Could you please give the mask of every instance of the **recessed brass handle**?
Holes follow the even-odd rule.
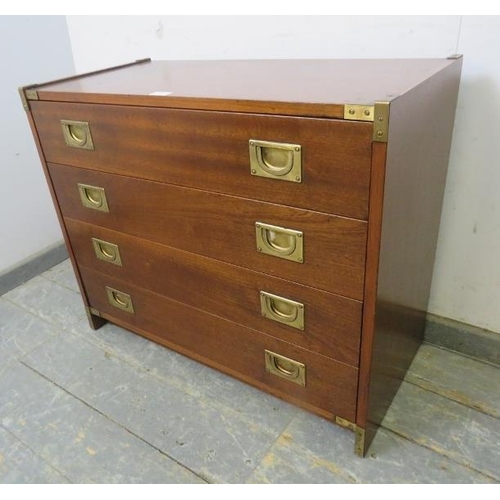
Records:
[[[101,260],[120,266],[122,266],[122,262],[118,245],[95,238],[92,238],[92,241],[96,257]]]
[[[258,251],[273,256],[302,263],[304,260],[303,239],[303,233],[299,231],[272,225],[260,222],[256,222],[256,243]]]
[[[77,184],[82,204],[87,208],[95,209],[100,211],[109,212],[109,208],[104,188],[79,183]]]
[[[69,120],[61,120],[62,133],[67,146],[77,148],[90,150],[94,150],[94,146],[88,122]]]
[[[106,290],[109,303],[113,306],[129,313],[134,314],[134,309],[132,300],[130,295],[110,287],[106,286]]]
[[[287,325],[304,331],[304,305],[299,302],[272,294],[264,291],[260,292],[261,313],[264,317]]]
[[[267,371],[272,374],[285,379],[302,386],[306,386],[306,366],[302,363],[278,354],[268,350],[265,350],[265,362]]]
[[[302,181],[302,161],[301,154],[302,150],[301,145],[257,140],[249,139],[250,170],[252,175],[299,183]]]

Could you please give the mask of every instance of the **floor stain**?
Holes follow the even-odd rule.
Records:
[[[320,443],[322,425],[312,415],[310,421],[296,420],[294,426],[280,419],[278,404],[270,407],[274,416],[272,432],[260,420],[246,414],[247,405],[242,403],[235,408],[228,406],[228,415],[244,415],[247,420],[245,430],[255,436],[255,443],[249,444],[255,452],[255,456],[242,446],[240,470],[231,463],[221,465],[226,450],[218,445],[212,449],[196,448],[196,442],[180,438],[175,424],[171,431],[163,428],[169,420],[158,420],[158,434],[171,437],[163,440],[162,449],[149,444],[142,432],[138,436],[150,450],[147,454],[159,452],[166,457],[174,450],[190,448],[189,453],[199,454],[200,460],[193,473],[206,482],[238,481],[275,483],[285,479],[291,483],[310,478],[316,481],[372,482],[383,477],[393,481],[424,482],[428,479],[448,481],[499,482],[498,471],[492,470],[491,457],[498,457],[498,421],[493,418],[479,418],[481,414],[500,415],[495,374],[490,365],[475,364],[449,352],[443,353],[436,348],[424,346],[402,390],[394,404],[383,427],[388,427],[387,436],[382,428],[376,455],[362,461],[352,457],[352,441],[339,443],[334,454],[329,443]],[[66,452],[83,454],[89,464],[98,469],[96,476],[83,473],[75,478],[72,471],[70,480],[90,482],[116,469],[120,481],[132,465],[124,459],[129,453],[120,453],[118,463],[109,466],[101,460],[111,445],[90,425],[76,419],[68,428],[66,419],[59,418],[54,401],[48,400],[47,409],[54,412],[39,421],[33,421],[30,412],[21,412],[23,391],[7,386],[9,397],[5,396],[4,388],[0,387],[2,406],[1,425],[21,433],[24,441],[33,428],[36,441],[25,444],[39,454],[48,446],[58,454],[53,437],[59,434],[67,446],[58,446],[66,458]],[[90,343],[100,349],[101,356],[116,364],[116,370],[126,363],[144,374],[149,371],[157,379],[196,399],[207,416],[215,408],[226,408],[223,402],[214,403],[193,380],[181,378],[157,366],[146,364],[132,356],[106,347],[99,334],[90,333]],[[0,481],[17,466],[17,455],[11,456],[10,451],[17,453],[21,444],[7,436],[7,444],[0,444]],[[47,465],[25,450],[24,459],[33,459],[33,467],[42,467],[41,478],[55,479],[52,472],[47,476]],[[141,396],[129,406],[150,412],[148,402],[152,395],[141,392]],[[134,392],[135,384],[124,381],[115,391],[115,398],[124,391]],[[36,309],[30,317],[30,329],[39,323],[32,318],[51,318]],[[212,372],[199,371],[203,388],[213,377]],[[22,365],[37,372],[30,364],[38,359],[36,352]],[[117,425],[129,432],[129,421],[120,417]],[[0,378],[10,381],[8,369],[0,366]],[[174,356],[172,363],[181,370],[184,358]],[[87,332],[85,324],[80,321],[77,338]],[[149,469],[139,462],[137,474],[147,474]],[[81,370],[97,369],[92,358]],[[191,468],[194,462],[186,452],[187,462],[178,464]],[[413,465],[414,453],[423,458],[418,467]],[[56,379],[57,385],[71,394],[68,387]],[[414,421],[416,426],[401,425],[408,419]],[[102,455],[92,447],[90,443],[101,446]],[[53,459],[64,468],[64,462],[57,456]],[[226,427],[232,430],[232,422],[227,416]],[[484,459],[482,451],[475,453],[477,446],[484,447]],[[479,375],[476,380],[473,368],[477,366]],[[422,419],[413,420],[417,411]],[[117,335],[113,341],[119,345],[120,339]],[[224,378],[213,383],[223,385]],[[137,445],[127,443],[119,446],[124,447]],[[28,303],[24,309],[34,310]],[[315,446],[309,445],[309,436]],[[152,358],[156,364],[161,359]],[[103,411],[103,418],[110,419]],[[84,408],[86,416],[90,408]],[[438,422],[426,422],[432,418]],[[322,439],[330,439],[328,433]]]
[[[321,458],[316,456],[312,457],[312,463],[313,467],[325,468],[334,474],[347,480],[353,483],[357,482],[355,478],[349,474],[348,474],[332,462]]]
[[[78,433],[77,437],[75,438],[74,442],[77,443],[81,442],[85,437],[85,432],[82,430],[81,429]]]
[[[286,445],[292,442],[293,442],[293,438],[289,433],[283,432],[279,437],[277,440],[277,443],[284,445]]]
[[[267,467],[273,466],[276,462],[276,457],[273,453],[268,453],[264,458],[263,457],[262,464]]]

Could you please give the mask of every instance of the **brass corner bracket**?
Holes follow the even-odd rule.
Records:
[[[447,59],[459,59],[463,58],[463,55],[461,54],[453,54],[449,56],[448,55]]]
[[[389,112],[390,103],[387,101],[378,101],[373,105],[345,104],[344,107],[344,119],[347,120],[373,122],[373,135],[372,140],[375,142],[388,142]]]
[[[89,325],[91,329],[96,330],[98,329],[106,323],[106,321],[102,316],[101,312],[98,310],[92,307],[85,307],[85,309]]]
[[[388,142],[389,123],[390,105],[389,101],[376,101],[374,108],[374,115],[373,136],[372,140],[375,142]]]
[[[19,87],[18,89],[23,106],[23,107],[27,112],[29,109],[29,100],[39,100],[37,91],[32,88],[24,87]]]
[[[19,87],[18,90],[22,103],[24,109],[27,111],[29,108],[25,93],[24,88],[25,87]]]
[[[356,455],[363,458],[365,454],[365,429],[358,426],[355,423],[337,416],[335,416],[334,421],[337,425],[341,426],[350,430],[355,433],[355,445],[354,450]]]
[[[348,104],[344,104],[344,120],[369,121],[374,121],[374,106],[370,105]]]
[[[24,109],[27,111],[29,110],[29,100],[39,100],[38,91],[34,90],[42,85],[59,83],[73,80],[83,76],[89,76],[98,74],[113,70],[124,68],[126,67],[151,61],[151,58],[144,58],[142,59],[138,59],[133,62],[124,64],[109,68],[106,68],[102,70],[93,71],[70,77],[54,80],[41,84],[34,84],[18,88]]]
[[[29,100],[37,100],[39,99],[38,94],[36,90],[32,88],[26,88],[25,91],[26,98]]]
[[[356,424],[340,417],[339,416],[335,416],[335,420],[334,420],[337,425],[344,427],[353,431],[357,430],[356,429]]]
[[[360,457],[363,458],[365,454],[365,429],[359,428],[361,427],[356,426],[355,435],[355,454]]]
[[[101,312],[96,309],[92,307],[85,307],[87,315],[88,316],[92,315],[96,316],[101,317]]]

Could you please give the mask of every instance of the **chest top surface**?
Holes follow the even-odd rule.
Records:
[[[151,61],[146,59],[132,64],[49,83],[27,87],[36,91],[36,98],[40,100],[116,104],[131,104],[166,107],[177,107],[226,111],[248,111],[244,105],[268,103],[269,112],[280,112],[280,104],[287,103],[297,114],[338,118],[343,115],[343,104],[356,104],[373,105],[376,101],[391,101],[417,85],[454,61],[445,59],[295,60]]]

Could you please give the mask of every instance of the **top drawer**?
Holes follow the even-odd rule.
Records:
[[[45,102],[30,102],[46,161],[203,189],[367,220],[371,148],[372,124],[339,120],[138,107]],[[61,119],[88,123],[94,149],[70,147],[66,144]],[[271,177],[261,177],[251,173],[249,140],[300,145],[300,151],[289,151],[278,148],[253,148],[255,160]],[[292,161],[297,164],[300,155],[302,172],[289,181],[280,180]]]

